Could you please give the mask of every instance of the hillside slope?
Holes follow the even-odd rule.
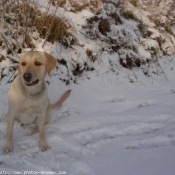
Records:
[[[152,72],[158,72],[158,74],[162,72],[158,62],[160,58],[173,55],[175,51],[175,35],[174,31],[175,27],[174,18],[173,1],[153,1],[147,2],[143,1],[131,0],[124,1],[112,0],[107,2],[97,1],[60,1],[57,5],[56,1],[50,1],[44,0],[25,3],[20,1],[12,6],[10,6],[11,0],[1,3],[1,21],[0,60],[1,78],[8,76],[7,80],[14,73],[19,54],[23,51],[32,50],[44,50],[52,54],[58,60],[59,66],[55,73],[59,76],[61,80],[67,84],[71,82],[76,83],[80,76],[86,77],[86,72],[93,71],[98,71],[102,66],[104,71],[112,70],[117,74],[123,67],[131,69],[136,68],[141,69],[146,76],[152,76]],[[27,5],[31,8],[23,10],[22,6],[27,7]],[[8,82],[10,82],[17,73],[15,73]],[[24,12],[24,16],[19,15]],[[106,53],[108,57],[106,60]],[[26,19],[28,22],[26,25]],[[165,6],[168,8],[163,8]]]

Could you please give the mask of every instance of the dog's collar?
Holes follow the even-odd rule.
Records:
[[[29,94],[29,95],[31,98],[36,96],[43,92],[45,89],[45,85],[43,84],[41,91],[38,92],[33,94]]]

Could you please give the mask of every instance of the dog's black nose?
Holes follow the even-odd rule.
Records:
[[[32,74],[30,73],[24,73],[23,77],[25,81],[30,82],[32,78]]]

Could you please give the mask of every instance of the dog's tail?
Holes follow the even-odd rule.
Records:
[[[59,101],[54,104],[50,104],[52,105],[50,106],[52,110],[61,108],[63,102],[67,99],[71,92],[71,90],[67,90],[60,99]]]

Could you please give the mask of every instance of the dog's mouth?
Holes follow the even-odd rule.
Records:
[[[25,83],[27,86],[32,86],[36,85],[39,81],[39,79],[36,79],[38,80],[27,82],[26,80]]]

